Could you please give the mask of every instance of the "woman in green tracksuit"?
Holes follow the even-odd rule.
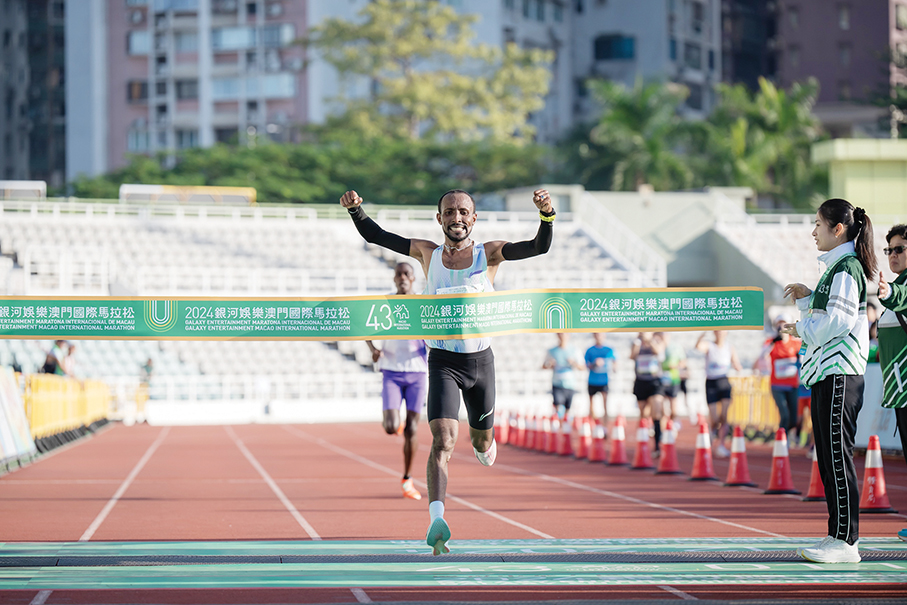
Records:
[[[827,268],[814,291],[802,284],[788,284],[783,293],[795,300],[802,318],[794,324],[785,324],[782,331],[802,339],[805,351],[800,372],[801,382],[811,388],[811,412],[819,472],[824,486],[829,516],[827,537],[810,547],[798,549],[800,556],[811,561],[825,563],[858,562],[859,489],[853,458],[853,451],[857,416],[863,404],[863,380],[869,349],[866,276],[875,276],[877,265],[872,240],[872,223],[864,211],[841,199],[829,199],[818,208],[813,233],[821,260]]]
[[[899,224],[891,228],[886,236],[888,246],[884,249],[891,271],[898,276],[890,285],[880,272],[879,299],[885,309],[879,319],[878,328],[879,354],[883,377],[883,387],[882,406],[894,409],[902,446],[902,451],[907,461],[907,224]],[[903,529],[897,534],[902,540],[907,541],[907,529]]]

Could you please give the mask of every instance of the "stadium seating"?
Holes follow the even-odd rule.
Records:
[[[371,294],[392,292],[392,266],[401,256],[363,242],[345,215],[328,210],[207,208],[163,206],[141,207],[120,204],[4,203],[0,223],[0,286],[9,294],[178,296],[323,296]],[[101,378],[116,386],[136,384],[142,364],[151,357],[155,367],[150,389],[151,399],[174,400],[285,399],[328,400],[380,397],[380,375],[372,371],[371,356],[364,342],[329,343],[297,341],[242,342],[206,341],[141,342],[92,340],[76,343],[77,374],[86,378]],[[505,265],[498,274],[496,288],[598,288],[663,286],[614,257],[584,223],[562,212],[551,251],[543,257]],[[546,349],[555,344],[552,334],[518,334],[494,339],[500,406],[548,409],[551,372],[540,370]],[[535,213],[484,213],[474,235],[482,241],[531,239],[539,226]],[[613,334],[607,338],[619,357],[610,407],[630,415],[634,412],[632,361],[627,358],[634,334]],[[387,230],[438,241],[439,230],[432,210],[373,214]],[[11,363],[13,357],[28,372],[42,365],[49,342],[0,340],[0,363]],[[763,339],[761,334],[742,332],[732,335],[746,366],[750,365]],[[691,381],[694,402],[701,398],[701,364],[694,364]],[[572,341],[580,352],[592,344],[589,334],[577,334]],[[690,350],[699,333],[677,334],[676,340]],[[578,408],[585,411],[588,400],[583,390],[576,397]],[[420,271],[415,290],[423,288]]]

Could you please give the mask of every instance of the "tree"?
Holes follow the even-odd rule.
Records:
[[[574,160],[586,157],[597,168],[593,174],[587,165],[580,177],[584,183],[600,181],[602,174],[610,174],[609,188],[613,190],[635,190],[644,182],[659,190],[685,189],[692,185],[694,176],[682,151],[687,134],[687,125],[676,111],[688,93],[684,87],[654,81],[647,82],[637,79],[632,89],[612,81],[593,80],[588,83],[589,89],[602,108],[602,113],[597,123],[589,130],[588,142],[573,138],[572,144],[576,145]]]
[[[461,140],[530,141],[535,131],[527,121],[530,114],[542,108],[549,88],[548,64],[553,58],[549,51],[523,50],[510,43],[504,49],[474,42],[473,24],[478,18],[473,15],[459,15],[451,8],[435,0],[372,0],[360,11],[361,21],[354,23],[334,18],[314,27],[304,42],[308,48],[316,51],[348,81],[356,77],[366,78],[371,85],[372,97],[359,99],[343,97],[336,99],[344,109],[346,123],[372,134],[392,134],[414,140],[422,137]]]
[[[827,172],[813,165],[810,159],[811,146],[822,138],[820,122],[811,112],[819,92],[815,80],[793,84],[788,91],[780,90],[765,78],[760,78],[758,91],[753,95],[742,85],[718,85],[719,102],[715,110],[702,127],[704,131],[698,166],[707,184],[751,187],[760,195],[772,197],[778,202],[786,202],[796,208],[810,208],[827,190]]]

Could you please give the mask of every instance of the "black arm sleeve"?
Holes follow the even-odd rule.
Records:
[[[386,231],[379,226],[370,218],[365,213],[361,206],[357,206],[353,209],[348,209],[351,217],[359,233],[366,241],[386,248],[403,255],[409,255],[411,244],[411,240]]]
[[[543,254],[548,252],[552,241],[553,233],[553,222],[540,221],[539,229],[534,239],[532,240],[517,242],[508,242],[503,246],[501,251],[505,260],[519,260]]]

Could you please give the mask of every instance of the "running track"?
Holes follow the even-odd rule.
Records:
[[[502,446],[493,468],[479,466],[465,437],[465,424],[451,465],[446,517],[453,531],[450,557],[430,558],[423,540],[428,519],[426,498],[417,502],[400,497],[401,437],[385,435],[377,424],[261,425],[194,427],[113,426],[0,479],[0,603],[313,603],[462,600],[467,601],[598,599],[834,599],[861,597],[877,602],[906,598],[907,550],[894,536],[907,522],[905,514],[861,515],[865,562],[858,565],[812,566],[797,562],[791,551],[826,534],[825,503],[802,503],[799,496],[763,494],[771,461],[771,446],[748,444],[749,471],[759,488],[730,488],[714,482],[690,482],[686,476],[662,476]],[[902,459],[886,457],[884,470],[892,507],[907,513],[907,470]],[[811,462],[798,449],[790,457],[796,488],[807,491]],[[678,437],[680,468],[692,469],[694,431],[686,424]],[[426,423],[421,424],[415,478],[424,495],[424,466],[430,439]],[[715,474],[724,479],[728,462],[715,459]],[[861,482],[863,457],[858,457]]]

